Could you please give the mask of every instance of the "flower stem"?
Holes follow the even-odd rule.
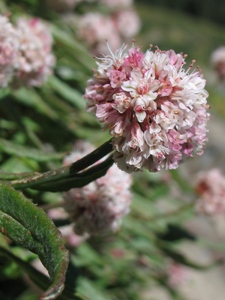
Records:
[[[65,166],[55,170],[48,171],[44,173],[36,173],[32,176],[20,179],[13,180],[7,182],[10,184],[16,189],[22,189],[31,187],[37,189],[42,189],[47,190],[51,190],[51,187],[48,189],[48,185],[52,186],[53,190],[56,191],[61,190],[65,184],[66,189],[73,188],[69,186],[72,186],[74,181],[74,187],[82,186],[90,182],[98,176],[97,178],[104,175],[106,171],[112,163],[112,157],[110,157],[100,164],[91,168],[88,168],[100,159],[104,157],[112,151],[111,139],[86,156],[79,160],[67,166]],[[59,186],[57,190],[57,185]],[[78,173],[82,171],[82,173]]]

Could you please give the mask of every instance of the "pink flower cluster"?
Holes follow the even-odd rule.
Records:
[[[221,46],[212,52],[211,57],[211,62],[213,67],[217,73],[217,74],[219,78],[222,82],[225,82],[225,46]]]
[[[4,87],[12,81],[12,87],[23,85],[30,86],[40,86],[52,72],[55,61],[53,54],[51,52],[52,42],[52,38],[46,26],[38,19],[19,19],[15,27],[9,22],[8,18],[4,16],[0,16],[1,33],[0,34],[0,87]]]
[[[225,212],[225,177],[219,169],[213,169],[207,172],[201,172],[197,175],[195,188],[197,193],[199,197],[196,204],[196,208],[199,213],[208,214],[206,215],[220,214]]]
[[[11,24],[6,16],[0,16],[0,29],[1,27],[0,34],[0,87],[6,87],[13,75],[14,69],[16,67],[17,55],[19,47],[19,38],[18,33],[15,28]]]
[[[178,263],[174,262],[170,262],[169,266],[168,267],[168,282],[171,287],[175,288],[187,282],[187,281],[190,277],[189,270],[188,268]]]
[[[141,24],[139,17],[136,12],[131,8],[126,8],[128,9],[117,10],[108,15],[103,15],[97,12],[90,12],[86,14],[79,18],[77,28],[77,33],[80,38],[85,41],[87,45],[91,50],[93,54],[106,53],[107,49],[105,41],[108,40],[113,50],[116,50],[124,39],[133,38],[137,34],[140,29]]]
[[[105,176],[99,178],[95,181],[90,183],[82,188],[76,188],[64,193],[64,207],[73,222],[75,223],[74,228],[75,232],[80,235],[86,234],[95,235],[102,234],[118,230],[121,224],[123,216],[127,215],[129,211],[129,207],[131,200],[131,194],[130,189],[132,181],[131,176],[118,169],[116,165],[113,165],[107,172]],[[93,150],[92,146],[89,143],[80,141],[75,144],[74,151],[64,159],[64,164],[67,165],[79,159]]]
[[[87,99],[87,111],[94,111],[98,120],[104,125],[104,129],[109,129],[113,138],[112,143],[115,151],[114,159],[119,168],[130,173],[145,168],[154,172],[164,169],[175,169],[184,158],[193,156],[194,152],[201,156],[206,140],[206,124],[209,118],[206,101],[208,94],[204,88],[206,82],[199,70],[195,70],[190,73],[190,67],[187,71],[182,67],[185,63],[185,55],[177,54],[172,50],[166,51],[148,49],[144,54],[134,45],[127,50],[128,46],[124,45],[114,53],[109,49],[110,54],[97,59],[98,69],[93,71],[93,78],[89,79],[84,97]]]
[[[79,38],[85,42],[90,49],[93,54],[95,54],[106,51],[106,44],[105,42],[107,38],[112,44],[112,48],[117,48],[120,43],[120,38],[112,20],[112,19],[97,12],[89,12],[79,18],[78,25],[77,33]]]
[[[17,63],[18,63],[17,69],[15,73],[14,82],[15,85],[40,86],[52,72],[52,69],[55,63],[55,59],[51,51],[52,45],[52,38],[46,26],[42,23],[40,19],[35,18],[31,19],[26,19],[20,18],[17,23],[17,29],[19,33],[20,39],[20,45]]]

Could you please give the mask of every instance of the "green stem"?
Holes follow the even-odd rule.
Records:
[[[10,181],[19,180],[37,175],[40,173],[37,172],[28,172],[16,173],[4,172],[0,171],[0,181]]]
[[[89,167],[102,158],[109,154],[112,150],[111,139],[86,156],[76,162],[64,167],[54,170],[43,173],[37,173],[33,176],[16,180],[9,181],[8,183],[12,185],[16,189],[22,189],[30,187],[38,188],[39,186],[48,191],[48,185],[53,183],[54,191],[57,189],[56,184],[65,184],[69,181],[71,185],[71,181],[74,181],[74,187],[76,187],[75,178],[79,179],[79,186],[82,186],[86,184],[85,177],[90,178],[89,182],[92,181],[92,175],[96,176],[97,175],[103,176],[101,169],[105,172],[108,167],[112,164],[112,159],[111,157],[107,159],[102,163],[97,166],[87,169]],[[81,173],[78,173],[83,170],[85,170]],[[85,182],[82,184],[81,180]]]

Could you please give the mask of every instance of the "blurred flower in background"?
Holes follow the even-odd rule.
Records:
[[[85,14],[78,19],[77,33],[79,38],[84,41],[89,48],[93,54],[106,53],[106,39],[112,44],[112,48],[114,49],[118,48],[121,43],[121,39],[118,31],[112,19],[107,16],[101,14],[96,12],[91,12]]]
[[[61,233],[67,247],[76,247],[80,245],[88,236],[86,235],[80,236],[75,233],[73,229],[73,224],[69,224],[67,225],[59,226],[58,228]],[[55,207],[57,208],[52,208],[48,210],[48,216],[55,222],[62,221],[66,222],[67,219],[68,221],[69,216],[67,212],[61,207]]]
[[[53,42],[51,34],[47,27],[40,19],[34,18],[28,19],[24,18],[20,18],[17,22],[16,27],[19,34],[20,40],[20,44],[18,56],[17,61],[17,67],[14,75],[13,86],[40,86],[52,72],[55,62],[55,58],[52,52],[52,44]]]
[[[189,269],[183,265],[180,264],[176,262],[170,262],[168,268],[168,282],[171,287],[176,288],[185,283],[186,283],[189,278],[190,278]]]
[[[68,13],[63,16],[63,21],[71,27],[77,37],[86,44],[91,53],[98,56],[102,53],[107,53],[106,39],[108,41],[113,51],[114,51],[124,42],[129,41],[137,35],[141,28],[141,22],[139,17],[130,0],[128,1],[110,1],[100,0],[93,4],[96,6],[92,7],[90,3],[90,8],[81,13],[75,9],[75,13]],[[83,0],[78,3],[82,5]]]
[[[121,225],[123,217],[129,213],[129,208],[131,200],[131,195],[130,188],[132,183],[132,179],[130,175],[123,172],[114,164],[107,172],[105,176],[101,177],[82,188],[74,188],[64,193],[64,201],[65,199],[64,207],[69,215],[72,222],[74,222],[74,229],[77,234],[82,235],[86,233],[90,235],[95,235],[108,233],[111,231],[116,232]],[[73,152],[65,158],[64,165],[67,165],[90,153],[93,149],[93,146],[86,142],[80,141],[75,144]]]
[[[196,184],[195,189],[199,197],[199,198],[196,204],[196,210],[200,213],[211,215],[216,214],[220,214],[225,212],[225,177],[222,173],[220,169],[216,168],[210,170],[206,172],[199,172],[196,179]]]
[[[125,41],[137,35],[141,27],[141,24],[140,19],[138,15],[135,10],[131,9],[123,9],[125,10],[120,10],[113,15],[112,16],[115,26],[123,40],[124,41],[125,39]],[[109,39],[108,42],[110,43]]]
[[[13,75],[15,67],[17,66],[17,60],[19,45],[19,36],[18,32],[9,21],[9,19],[5,16],[0,16],[0,25],[1,29],[0,34],[0,87],[6,87]]]
[[[211,55],[211,63],[217,74],[219,79],[221,80],[221,82],[225,83],[225,47],[223,46],[222,46],[213,51],[213,53]]]

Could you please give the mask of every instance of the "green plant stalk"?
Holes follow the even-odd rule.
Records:
[[[52,190],[49,185],[53,185],[53,191],[61,191],[64,189],[60,189],[60,184],[66,185],[65,189],[69,189],[73,187],[80,187],[85,185],[103,175],[112,164],[112,157],[110,157],[101,163],[88,169],[86,169],[102,158],[109,154],[112,150],[111,139],[86,156],[76,162],[64,167],[54,170],[48,171],[44,173],[36,173],[32,176],[27,177],[6,182],[12,185],[15,189],[36,188],[41,187],[40,190]],[[56,189],[58,185],[59,189]],[[76,178],[77,180],[77,186],[76,183]],[[82,169],[84,171],[81,173]],[[66,183],[69,182],[69,185]]]
[[[105,175],[108,169],[112,166],[113,162],[112,156],[111,156],[101,163],[86,170],[69,178],[61,178],[58,180],[35,186],[35,189],[46,191],[58,192],[65,191],[66,191],[72,188],[80,188],[97,179]]]

